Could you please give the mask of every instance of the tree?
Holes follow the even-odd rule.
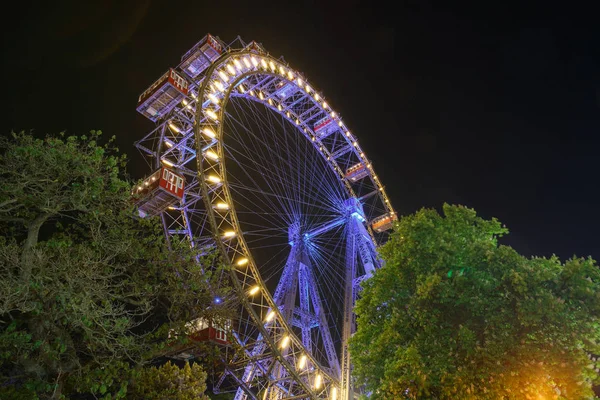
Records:
[[[196,363],[192,364],[186,363],[182,369],[168,362],[159,367],[153,367],[144,369],[139,372],[132,384],[127,397],[128,399],[153,400],[171,399],[172,400],[210,400],[204,393],[206,389],[206,372]]]
[[[126,159],[108,144],[100,146],[101,133],[92,131],[88,136],[61,136],[38,139],[22,132],[0,140],[0,254],[0,388],[11,391],[11,396],[34,394],[42,398],[59,398],[64,394],[87,391],[110,399],[125,396],[130,369],[168,352],[168,332],[183,330],[186,322],[199,317],[227,317],[231,302],[212,305],[214,295],[227,299],[231,297],[226,288],[218,287],[216,280],[219,275],[210,273],[217,260],[202,257],[185,243],[167,243],[157,220],[134,218],[134,207],[130,197],[131,183],[122,178]]]
[[[594,354],[600,354],[600,270],[594,260],[574,257],[563,263],[557,258],[523,257],[509,246],[498,246],[497,239],[509,232],[496,219],[483,220],[473,210],[460,206],[443,205],[443,215],[427,208],[400,220],[381,252],[385,265],[366,282],[356,306],[358,328],[350,347],[357,382],[373,393],[372,399],[424,398],[437,399],[577,399],[592,398],[592,383],[598,381],[598,364]]]

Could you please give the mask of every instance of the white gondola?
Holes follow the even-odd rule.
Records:
[[[313,129],[317,137],[322,138],[329,135],[339,129],[339,128],[334,119],[334,118],[327,116],[316,122]]]
[[[275,93],[276,96],[283,100],[284,99],[290,96],[298,91],[298,90],[297,86],[290,82],[284,81],[286,80],[281,80],[281,81],[277,83]]]

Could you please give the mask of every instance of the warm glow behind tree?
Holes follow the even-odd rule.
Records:
[[[400,220],[389,242],[381,249],[385,264],[365,285],[357,305],[358,329],[351,342],[355,376],[373,392],[373,399],[423,398],[440,399],[576,399],[593,398],[591,387],[598,378],[598,366],[593,354],[600,354],[600,270],[592,258],[573,258],[563,263],[557,258],[525,258],[508,246],[498,246],[497,239],[508,232],[497,220],[483,220],[472,210],[459,206],[445,205],[443,217],[433,210],[424,209]]]

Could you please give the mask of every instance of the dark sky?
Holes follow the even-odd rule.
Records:
[[[321,90],[357,136],[388,191],[398,213],[408,214],[422,207],[439,207],[445,202],[463,204],[476,209],[483,217],[498,217],[512,232],[504,241],[526,255],[592,256],[600,259],[600,163],[600,29],[595,9],[574,7],[571,2],[528,4],[479,1],[459,6],[423,1],[396,1],[393,8],[377,1],[231,2],[91,1],[24,3],[4,16],[4,108],[1,131],[34,129],[38,135],[64,130],[75,135],[95,128],[116,136],[121,150],[131,155],[130,171],[136,178],[145,173],[132,143],[153,127],[151,123],[135,111],[137,96],[169,67],[177,65],[182,55],[209,31],[229,43],[237,36],[262,43],[272,55],[282,56]]]

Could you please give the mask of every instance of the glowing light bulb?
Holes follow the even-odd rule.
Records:
[[[280,73],[281,75],[285,76],[286,72],[284,67],[280,65],[279,67]]]
[[[205,156],[213,160],[218,160],[219,157],[218,156],[216,153],[210,150],[208,150],[205,152]]]
[[[331,115],[332,118],[335,118],[336,117],[336,113],[332,111],[330,115]]]
[[[230,64],[228,64],[227,67],[228,72],[233,76],[235,76],[237,73],[233,66]]]
[[[241,70],[243,67],[239,61],[238,59],[234,59],[233,64],[234,62],[235,67],[239,70]]]
[[[303,369],[306,365],[307,357],[306,355],[302,355],[298,363],[298,369]]]
[[[325,102],[323,102],[323,109],[327,109],[328,108],[328,104]]]
[[[282,340],[280,344],[280,346],[283,350],[284,349],[288,346],[290,339],[290,337],[289,336],[285,336]]]
[[[205,135],[211,138],[215,138],[216,136],[215,132],[213,131],[209,128],[204,128],[202,131]]]
[[[276,66],[274,62],[272,61],[270,61],[269,64],[272,70],[274,71],[276,70]]]
[[[227,210],[229,209],[229,205],[226,203],[220,202],[215,204],[214,208],[221,210]]]
[[[315,379],[315,384],[314,382],[315,389],[319,389],[321,386],[322,382],[322,378],[321,374],[317,374],[317,375]]]
[[[210,100],[211,101],[216,105],[220,104],[219,103],[219,99],[215,96],[212,94],[208,94],[208,96],[207,96]]]
[[[161,160],[161,161],[168,166],[173,167],[174,165],[173,163],[168,160],[164,159]]]
[[[221,92],[224,91],[224,87],[223,84],[219,81],[215,81],[214,83],[215,85]]]
[[[260,288],[259,286],[255,286],[249,291],[249,295],[254,295],[259,292]]]
[[[259,64],[258,63],[257,59],[253,56],[251,56],[251,61],[252,63],[255,67]]]
[[[246,57],[242,59],[244,60],[243,61],[246,67],[249,68],[251,67],[251,64],[248,58]]]
[[[217,114],[213,111],[209,109],[206,109],[205,112],[207,115],[209,117],[214,120],[217,120],[218,118]]]
[[[218,72],[219,75],[224,82],[228,82],[229,78],[225,72],[221,70],[221,71]]]
[[[222,180],[218,177],[214,175],[209,175],[207,178],[207,180],[213,183],[220,183],[221,181]]]
[[[266,60],[261,58],[260,63],[261,61],[261,66],[265,69],[269,68],[268,67],[268,65],[266,61],[264,61]]]
[[[288,74],[288,79],[291,80],[295,79],[294,78],[294,74],[290,71],[288,71],[287,76]]]
[[[236,264],[238,266],[242,266],[246,265],[249,261],[247,258],[242,258],[238,260]]]
[[[169,127],[174,131],[177,133],[181,132],[180,131],[180,129],[175,125],[171,122],[169,122]]]
[[[337,400],[337,388],[335,387],[333,387],[331,391],[331,393],[330,400]]]
[[[223,234],[224,237],[227,238],[231,238],[235,236],[236,235],[235,231],[225,231]]]
[[[267,315],[265,319],[266,322],[269,322],[274,318],[275,314],[275,313],[272,309]]]

